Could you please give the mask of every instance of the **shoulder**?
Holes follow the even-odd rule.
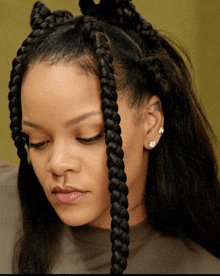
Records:
[[[3,161],[0,161],[0,218],[7,218],[7,222],[9,220],[10,216],[11,214],[11,216],[17,212],[19,208],[19,196],[17,187],[18,171],[18,167],[15,166]],[[5,223],[1,225],[2,227]]]
[[[145,241],[141,243],[135,248],[130,252],[131,261],[129,266],[129,260],[128,262],[128,268],[130,265],[130,270],[140,274],[144,273],[171,274],[220,274],[220,260],[205,249],[193,241],[189,239],[183,240],[176,238],[164,236],[160,232],[153,231],[151,235]]]
[[[18,171],[18,167],[11,165],[4,161],[0,161],[0,226],[1,230],[0,241],[0,273],[11,273],[12,255],[17,232],[19,228],[21,220],[21,215],[19,197],[17,186]]]
[[[220,260],[211,253],[201,246],[195,242],[190,240],[189,242],[190,244],[189,249],[191,254],[187,257],[186,255],[187,261],[190,265],[191,264],[192,269],[192,273],[215,274],[220,274]]]
[[[15,185],[17,180],[18,172],[18,167],[15,166],[8,163],[4,161],[0,160],[0,183],[1,187],[7,185],[5,186],[11,185]]]
[[[166,237],[161,237],[160,240],[162,245],[164,243],[166,250],[163,251],[163,254],[170,258],[170,263],[172,263],[175,273],[194,274],[220,274],[220,260],[204,248],[195,242],[190,239],[186,239],[184,240],[176,238]]]
[[[9,214],[14,212],[14,210],[18,208],[18,205],[19,199],[17,187],[18,171],[18,167],[15,166],[8,163],[4,161],[0,161],[0,217],[4,217]]]

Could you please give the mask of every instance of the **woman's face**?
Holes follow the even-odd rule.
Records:
[[[97,76],[87,73],[72,65],[51,65],[41,62],[33,65],[28,71],[23,82],[21,91],[22,103],[22,129],[29,137],[31,162],[39,181],[43,188],[48,200],[51,204],[62,221],[66,224],[72,226],[77,226],[88,224],[95,227],[110,228],[110,195],[108,189],[108,175],[105,138],[104,137],[104,122],[101,107],[100,90],[100,82]],[[143,203],[144,199],[144,190],[147,172],[147,164],[148,156],[143,146],[143,131],[140,124],[135,121],[136,111],[128,107],[126,100],[120,98],[118,102],[121,121],[125,168],[129,190],[129,203],[130,225],[134,225],[146,219],[146,211]],[[75,190],[71,193],[59,193],[56,187],[63,189],[69,188]]]

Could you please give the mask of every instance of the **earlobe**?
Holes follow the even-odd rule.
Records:
[[[164,133],[164,118],[162,109],[162,105],[160,99],[156,96],[152,96],[148,101],[145,107],[144,108],[143,116],[144,136],[144,148],[149,150],[153,148],[158,144],[162,134]]]

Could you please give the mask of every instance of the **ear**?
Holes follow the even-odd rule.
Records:
[[[147,103],[144,107],[142,113],[142,124],[144,132],[144,148],[149,150],[153,148],[158,144],[162,134],[163,133],[164,119],[161,102],[158,96],[152,96],[147,102]]]

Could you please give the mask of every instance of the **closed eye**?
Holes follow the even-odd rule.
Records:
[[[90,143],[99,139],[102,137],[102,134],[100,134],[94,137],[88,138],[77,138],[75,139],[84,143]]]
[[[29,143],[28,146],[30,148],[34,148],[39,149],[47,143],[50,141],[42,141],[44,142],[36,143],[37,144]]]
[[[84,143],[90,144],[95,141],[101,138],[102,136],[102,134],[100,134],[94,137],[88,138],[76,138],[76,140],[77,140]],[[33,144],[35,143],[29,143],[28,146],[30,148],[34,148],[39,149],[45,145],[45,144],[49,142],[50,141],[42,141],[44,142],[37,143]]]

